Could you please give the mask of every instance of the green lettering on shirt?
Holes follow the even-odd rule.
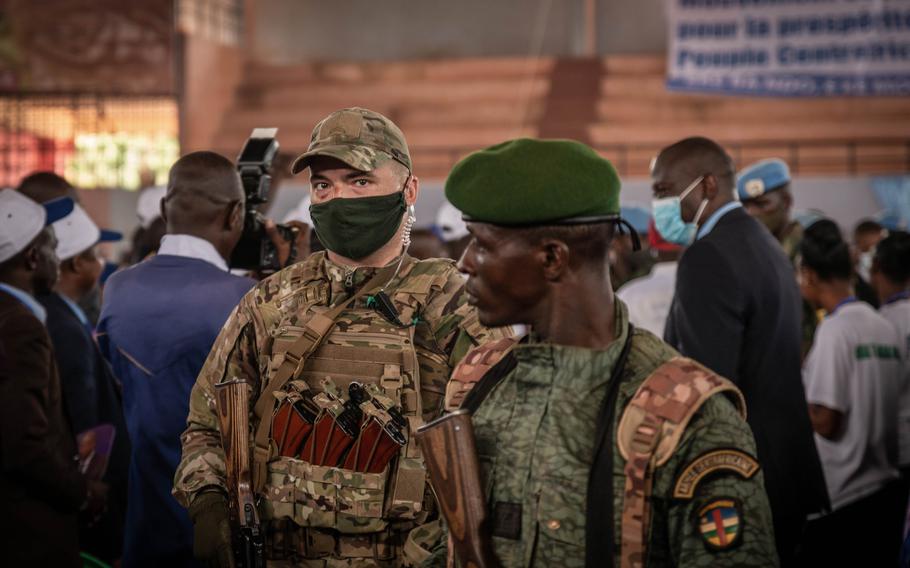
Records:
[[[900,360],[900,355],[899,350],[896,346],[888,345],[866,344],[868,345],[858,345],[855,349],[855,356],[857,360],[862,360],[874,357],[880,359],[887,360],[891,359]]]

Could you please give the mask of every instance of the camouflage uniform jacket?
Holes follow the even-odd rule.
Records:
[[[494,550],[504,567],[559,566],[569,568],[585,566],[585,535],[587,484],[593,461],[596,422],[611,373],[627,335],[627,309],[617,300],[616,330],[624,330],[605,351],[538,343],[520,344],[513,350],[518,366],[491,392],[474,415],[475,434],[492,526]],[[750,429],[726,396],[714,396],[707,400],[689,424],[671,460],[654,472],[645,566],[775,566],[777,562],[771,517],[760,471],[747,479],[725,470],[717,470],[696,483],[692,498],[673,498],[676,484],[686,467],[714,450],[732,450],[754,456],[757,450]],[[656,368],[678,353],[647,331],[636,329],[619,390],[615,417],[617,422],[642,381]],[[703,510],[719,500],[736,502],[739,515],[735,545],[714,550],[701,531]],[[616,554],[614,566],[620,567],[625,461],[614,444],[614,528],[613,537]],[[442,566],[444,552],[438,548],[423,565]]]
[[[175,475],[173,494],[187,508],[197,493],[205,487],[225,487],[225,466],[213,394],[213,384],[237,378],[247,381],[251,386],[251,408],[259,396],[273,396],[262,391],[283,358],[283,353],[301,334],[301,324],[310,313],[322,311],[349,298],[379,270],[368,268],[347,269],[328,260],[323,251],[266,279],[245,296],[224,325],[199,375],[191,394],[187,428],[182,437],[182,458]],[[467,306],[463,279],[452,262],[438,259],[419,262],[407,256],[400,272],[384,289],[400,312],[400,321],[411,325],[399,326],[388,321],[375,310],[366,307],[362,297],[354,307],[342,312],[321,346],[307,362],[302,378],[319,391],[320,364],[331,366],[332,362],[324,359],[331,350],[365,353],[363,363],[354,362],[350,365],[371,365],[370,351],[381,350],[386,354],[413,349],[416,353],[419,379],[411,377],[420,400],[402,401],[405,413],[422,407],[424,420],[441,412],[445,388],[452,368],[470,348],[490,337],[501,337],[504,331],[486,329],[477,322],[475,312]],[[303,506],[295,508],[294,495],[305,493],[304,489],[286,491],[287,507],[297,513],[280,515],[268,510],[263,518],[284,516],[302,524],[314,525],[298,515]],[[270,476],[263,493],[275,492]],[[288,469],[302,469],[300,459]],[[381,509],[381,490],[377,500]]]

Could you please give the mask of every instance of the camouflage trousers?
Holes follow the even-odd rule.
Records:
[[[266,558],[270,567],[319,568],[406,568],[417,565],[403,558],[403,549],[412,524],[395,525],[382,532],[361,534],[348,534],[329,529],[319,529],[299,526],[288,520],[272,521],[265,523],[266,542]]]

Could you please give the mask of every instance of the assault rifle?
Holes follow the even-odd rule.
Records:
[[[485,498],[481,483],[472,422],[469,410],[461,409],[437,419],[419,428],[416,433],[416,439],[423,453],[430,477],[430,481],[449,531],[450,542],[463,568],[496,568],[500,565],[493,551],[486,524],[486,511]]]
[[[239,380],[233,380],[215,385],[216,399],[222,443],[225,455],[229,505],[231,517],[233,548],[237,568],[265,568],[265,562],[263,537],[251,485],[249,427],[249,394],[247,382]]]

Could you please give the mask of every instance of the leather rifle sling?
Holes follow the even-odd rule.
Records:
[[[313,315],[304,325],[304,332],[287,350],[283,361],[259,395],[253,410],[255,416],[258,421],[254,441],[253,460],[253,484],[255,493],[260,493],[267,477],[267,465],[271,454],[270,439],[271,421],[267,416],[273,411],[276,400],[271,394],[301,372],[306,359],[315,351],[334,326],[335,321],[344,310],[351,308],[358,299],[378,289],[392,277],[398,267],[397,262],[380,270],[352,296],[344,300],[324,313]]]
[[[619,386],[631,346],[634,328],[629,322],[626,340],[614,366],[603,405],[599,414],[595,440],[594,459],[589,477],[587,488],[586,527],[586,567],[614,567],[615,557],[614,490],[613,476],[614,436],[614,423]]]

